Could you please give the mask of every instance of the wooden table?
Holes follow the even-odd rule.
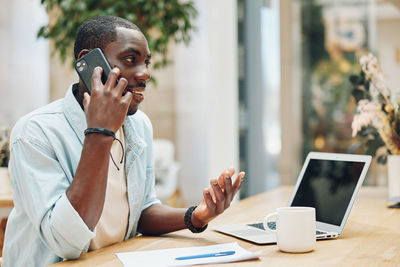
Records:
[[[322,241],[318,241],[316,248],[313,252],[301,254],[293,254],[280,252],[276,245],[257,245],[215,232],[209,229],[200,234],[193,234],[186,230],[179,231],[159,237],[150,237],[140,236],[121,243],[82,255],[79,260],[62,262],[54,265],[59,266],[124,266],[113,253],[122,252],[182,247],[211,245],[236,241],[243,247],[251,251],[262,251],[261,259],[244,262],[225,264],[221,266],[339,266],[400,266],[400,209],[389,209],[386,202],[387,192],[385,188],[366,188],[361,189],[343,233],[338,239]],[[287,205],[293,187],[280,187],[280,188],[243,200],[231,206],[227,211],[211,222],[210,226],[228,223],[237,223],[262,220],[266,214],[272,212],[278,207]]]

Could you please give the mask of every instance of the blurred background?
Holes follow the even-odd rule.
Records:
[[[190,1],[170,1],[171,5],[181,2],[192,4],[197,15],[189,16],[193,29],[188,32],[191,42],[180,42],[171,38],[166,44],[164,55],[170,63],[151,70],[156,81],[146,88],[146,98],[141,108],[152,120],[159,158],[155,159],[158,172],[159,193],[164,201],[176,206],[186,206],[198,203],[202,197],[202,190],[229,165],[247,172],[246,180],[240,193],[240,198],[248,197],[283,184],[294,184],[305,156],[310,151],[346,152],[355,142],[351,135],[351,126],[355,108],[349,76],[360,71],[359,56],[372,51],[377,56],[390,87],[397,90],[400,80],[400,0],[348,0],[344,1],[310,0],[194,0]],[[49,9],[38,0],[2,0],[0,17],[0,127],[12,127],[20,116],[64,96],[69,85],[79,79],[72,67],[73,54],[66,54],[66,62],[61,61],[53,39],[36,37],[41,26],[54,23],[64,15],[61,8]],[[365,184],[381,186],[387,183],[386,168],[374,162]],[[112,5],[119,1],[93,1],[105,4],[94,7],[106,14],[114,12]],[[175,14],[162,14],[157,23],[168,23]],[[141,14],[135,14],[129,18],[140,26]],[[76,5],[80,1],[62,0],[62,6]],[[154,5],[166,1],[146,1]],[[66,20],[65,27],[75,28]],[[149,29],[148,40],[153,39]],[[151,14],[151,9],[137,12],[146,12]]]

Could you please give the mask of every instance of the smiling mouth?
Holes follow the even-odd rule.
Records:
[[[122,93],[123,97],[126,93],[126,92],[130,92],[134,95],[137,95],[141,97],[144,97],[144,91],[140,91],[136,90],[127,89]]]
[[[143,96],[144,94],[144,92],[142,91],[130,91],[134,94],[138,94]]]
[[[137,83],[139,84],[129,86],[129,85],[127,86],[126,91],[130,91],[132,94],[141,95],[139,96],[144,96],[144,92],[146,87],[146,83]]]

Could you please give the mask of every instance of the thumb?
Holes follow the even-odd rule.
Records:
[[[88,106],[90,103],[90,95],[86,92],[84,93],[83,104],[84,110],[86,111]]]

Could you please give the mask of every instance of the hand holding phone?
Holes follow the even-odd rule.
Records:
[[[129,106],[133,95],[122,95],[128,83],[126,79],[122,78],[118,79],[120,72],[119,68],[112,69],[101,49],[95,48],[80,58],[75,62],[74,66],[80,78],[83,82],[90,96],[84,96],[83,103],[85,113],[88,127],[97,127],[110,129],[111,131],[116,132],[122,125],[128,112]],[[98,93],[92,95],[92,89],[95,90],[97,88],[92,88],[92,76],[94,80],[93,86],[98,86],[96,92]],[[100,71],[94,73],[95,67],[101,67],[103,70],[100,78]],[[120,96],[116,100],[115,95],[116,94]],[[99,85],[101,79],[103,86]],[[112,94],[106,93],[112,91]]]
[[[74,66],[79,76],[83,82],[89,94],[91,94],[92,89],[91,86],[91,80],[94,68],[100,66],[103,70],[101,79],[103,84],[105,84],[108,76],[111,70],[111,67],[103,53],[100,48],[95,48],[80,58],[75,62]]]

